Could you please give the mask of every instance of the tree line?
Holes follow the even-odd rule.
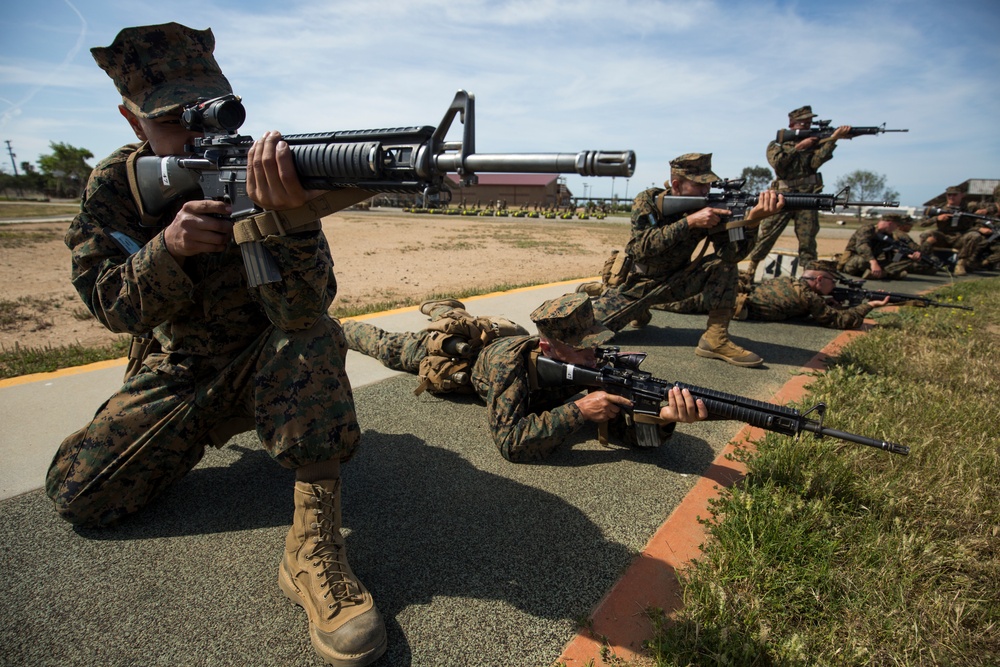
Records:
[[[39,156],[36,166],[27,161],[21,161],[16,175],[5,171],[0,174],[0,191],[6,198],[81,198],[93,168],[85,162],[94,157],[91,151],[60,142],[50,142],[51,153]]]

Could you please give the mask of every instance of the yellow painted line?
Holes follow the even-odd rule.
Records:
[[[123,366],[127,365],[128,358],[118,358],[120,359],[107,360],[79,366],[62,369],[51,372],[37,373],[0,380],[0,388],[8,387],[49,380],[114,367]]]
[[[563,285],[567,285],[588,282],[599,281],[600,277],[585,278],[568,280],[501,291],[486,294],[467,297],[460,299],[464,302],[477,300],[509,294],[513,294]],[[419,309],[419,306],[408,306],[395,309],[355,316],[339,318],[345,320],[365,320],[380,316],[404,313],[413,311]]]
[[[9,387],[41,381],[119,366],[127,365],[127,358],[120,358],[49,372],[26,375],[0,380],[0,388]],[[478,300],[508,294],[512,294],[562,285],[567,285],[600,280],[599,276],[590,278],[576,279],[519,288],[506,291],[500,291],[482,295],[467,297],[465,301]],[[420,306],[409,306],[391,310],[350,317],[342,319],[359,320],[370,319],[378,316],[395,314],[417,310]]]

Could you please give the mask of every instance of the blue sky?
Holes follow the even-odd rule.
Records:
[[[259,0],[143,1],[35,0],[6,6],[0,26],[0,140],[10,140],[18,160],[35,162],[54,140],[90,149],[98,160],[133,137],[115,108],[120,100],[111,82],[92,60],[88,48],[109,45],[121,27],[176,21],[198,28],[212,27],[217,39],[216,57],[249,110],[243,133],[255,136],[271,128],[288,133],[438,124],[458,88],[476,94],[477,149],[481,152],[574,152],[586,149],[632,149],[638,154],[637,170],[631,179],[568,177],[573,193],[628,196],[667,178],[669,159],[686,152],[713,152],[715,173],[736,178],[745,166],[766,165],[765,146],[787,122],[787,111],[807,103],[835,124],[880,125],[911,131],[843,141],[822,171],[830,193],[837,178],[860,168],[884,174],[905,205],[917,205],[968,178],[1000,178],[1000,2],[913,0],[799,2],[779,1],[441,0],[266,2]],[[0,170],[12,171],[5,145],[0,144]]]

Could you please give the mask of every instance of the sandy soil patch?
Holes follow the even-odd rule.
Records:
[[[392,211],[347,211],[324,219],[324,229],[332,249],[339,289],[335,306],[364,306],[408,298],[420,300],[428,296],[477,288],[488,289],[503,285],[532,284],[596,276],[611,249],[625,245],[629,229],[626,218],[610,218],[604,221],[575,221],[418,215]],[[70,282],[70,255],[62,240],[67,222],[44,222],[4,226],[4,231],[18,232],[19,242],[0,244],[0,299],[20,302],[17,322],[0,322],[0,346],[7,350],[17,344],[35,347],[76,343],[91,345],[108,343],[116,337],[89,315]],[[841,251],[847,240],[820,235],[820,255]],[[796,249],[794,237],[782,237],[777,248]]]

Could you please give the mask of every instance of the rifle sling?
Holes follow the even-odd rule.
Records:
[[[343,188],[329,191],[298,208],[279,211],[265,211],[240,220],[234,226],[234,238],[238,244],[260,241],[269,235],[286,235],[322,229],[320,219],[369,198],[376,193],[356,188]]]
[[[151,154],[148,142],[144,142],[141,146],[130,154],[126,161],[126,171],[131,195],[140,215],[142,225],[150,227],[156,226],[160,217],[151,215],[146,212],[141,197],[137,174],[136,160],[141,156]]]

